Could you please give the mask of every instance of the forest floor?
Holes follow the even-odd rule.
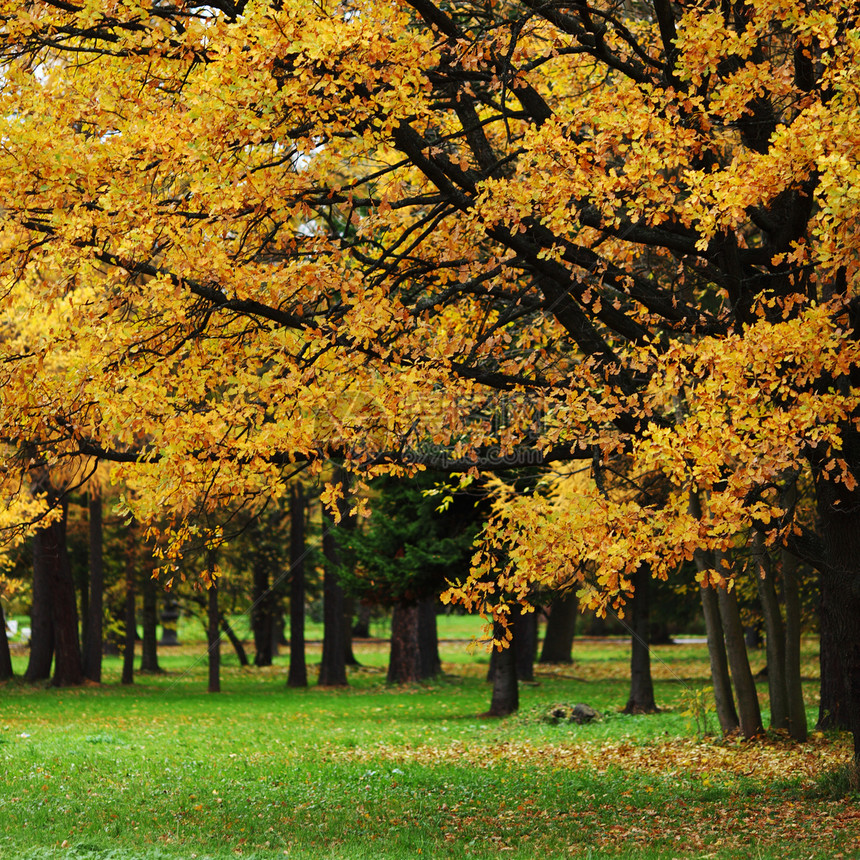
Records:
[[[628,691],[629,646],[621,640],[576,642],[574,665],[537,667],[537,683],[522,686],[520,713],[505,719],[481,718],[489,702],[486,651],[451,640],[442,645],[444,677],[425,685],[390,687],[384,683],[385,642],[369,640],[355,644],[361,667],[351,670],[349,689],[286,689],[286,654],[267,669],[241,669],[225,648],[221,694],[206,694],[206,661],[200,643],[160,651],[163,675],[138,676],[133,687],[119,686],[119,658],[107,658],[102,686],[46,690],[14,681],[0,686],[0,858],[90,860],[273,860],[277,858],[649,858],[828,858],[860,858],[860,794],[847,790],[848,737],[813,732],[806,744],[795,744],[777,732],[752,742],[719,737],[709,694],[707,650],[701,643],[656,646],[653,655],[658,715],[621,715]],[[601,712],[601,719],[584,725],[546,720],[554,706],[587,703]],[[803,643],[810,726],[817,716],[816,641]],[[311,678],[319,651],[309,648]],[[16,670],[23,671],[24,655],[16,656]],[[759,693],[766,711],[766,682]],[[765,657],[754,654],[755,671]]]

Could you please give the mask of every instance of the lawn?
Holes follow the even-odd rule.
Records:
[[[222,694],[206,694],[206,664],[199,643],[160,652],[163,676],[139,676],[133,688],[118,686],[119,661],[107,659],[104,686],[45,691],[14,682],[0,687],[0,858],[92,860],[173,860],[177,858],[456,858],[501,856],[515,858],[827,858],[860,856],[860,796],[841,793],[838,769],[850,759],[848,738],[815,734],[800,747],[775,734],[755,744],[706,736],[717,725],[706,699],[696,694],[708,683],[707,653],[702,643],[654,648],[654,671],[661,714],[629,717],[618,713],[626,700],[629,647],[623,642],[577,641],[574,666],[539,668],[537,684],[522,686],[520,714],[500,721],[479,717],[489,703],[485,651],[447,640],[442,648],[445,676],[432,684],[397,689],[384,684],[385,644],[363,641],[356,650],[363,667],[351,671],[349,690],[287,690],[285,655],[270,669],[241,669],[226,647]],[[547,723],[544,717],[554,704],[584,702],[600,710],[603,719],[587,725]],[[811,721],[815,714],[815,641],[806,642],[804,650]],[[479,627],[459,619],[442,637],[453,639]],[[318,645],[310,646],[309,662],[318,661]]]

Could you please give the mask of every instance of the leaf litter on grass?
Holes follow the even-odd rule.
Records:
[[[439,768],[462,766],[505,773],[542,770],[551,782],[589,774],[570,809],[552,808],[528,797],[516,798],[506,807],[483,809],[467,802],[444,804],[446,842],[460,841],[467,835],[501,833],[514,842],[529,837],[540,843],[541,833],[567,829],[577,838],[570,851],[577,854],[585,844],[612,852],[639,846],[677,847],[679,856],[713,856],[718,853],[783,844],[814,846],[816,857],[860,857],[860,806],[853,800],[816,797],[815,788],[821,776],[850,760],[851,752],[847,738],[835,740],[816,733],[802,746],[777,736],[753,742],[738,740],[709,742],[688,738],[673,738],[661,743],[637,745],[627,740],[598,742],[538,744],[520,741],[476,745],[457,740],[445,745],[394,746],[381,743],[361,748],[325,750],[332,758],[366,763]]]

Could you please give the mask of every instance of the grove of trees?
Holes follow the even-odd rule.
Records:
[[[64,495],[105,461],[125,490],[122,509],[154,537],[168,566],[200,539],[216,549],[228,512],[253,513],[284,497],[299,469],[318,476],[332,459],[360,491],[368,478],[423,469],[485,480],[493,506],[472,567],[443,598],[490,613],[501,643],[514,636],[508,623],[540,590],[570,595],[596,610],[647,605],[646,584],[695,565],[706,619],[721,723],[753,735],[760,725],[733,585],[742,553],[755,558],[766,604],[779,572],[786,592],[785,719],[797,734],[797,605],[792,567],[798,559],[821,573],[823,669],[860,752],[860,469],[857,262],[860,48],[857,2],[823,5],[806,0],[595,0],[464,2],[405,0],[132,3],[125,0],[5,2],[0,13],[0,409],[6,530],[13,540],[34,532],[43,557],[51,556],[64,523]],[[324,495],[338,516],[354,513],[336,480]],[[538,477],[521,483],[515,467],[529,467]]]

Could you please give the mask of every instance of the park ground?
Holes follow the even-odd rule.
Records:
[[[823,858],[860,858],[860,795],[848,786],[849,738],[812,732],[808,743],[797,745],[775,732],[756,742],[720,738],[708,693],[707,649],[701,643],[654,647],[654,671],[660,714],[631,716],[619,713],[627,698],[629,647],[624,641],[577,640],[574,665],[538,667],[536,685],[522,685],[520,713],[500,721],[481,717],[489,702],[486,650],[465,643],[469,619],[442,620],[444,677],[426,685],[392,688],[385,684],[386,643],[369,640],[356,644],[361,668],[351,670],[349,689],[286,689],[286,655],[268,669],[241,669],[225,648],[221,694],[207,694],[204,646],[195,642],[159,654],[164,675],[138,676],[133,687],[119,686],[119,659],[106,659],[104,685],[74,689],[39,689],[14,681],[0,687],[0,858],[28,860],[273,860],[277,858],[685,858]],[[601,711],[602,719],[586,725],[546,721],[553,706],[583,702]],[[804,671],[811,726],[817,716],[817,642],[804,641]],[[320,651],[310,646],[311,678]],[[22,672],[26,657],[20,653],[15,668]],[[766,708],[766,682],[759,692]]]

